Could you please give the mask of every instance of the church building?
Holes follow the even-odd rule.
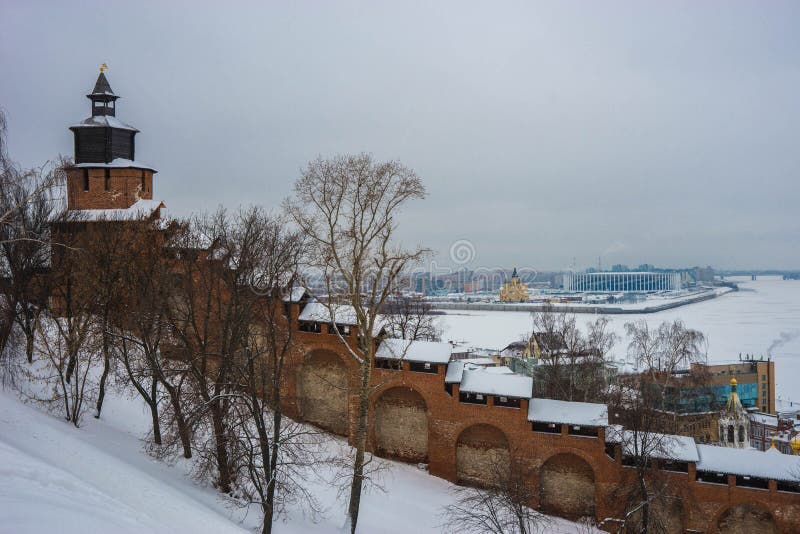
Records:
[[[526,302],[529,300],[528,287],[527,283],[522,283],[515,267],[510,280],[510,281],[502,285],[500,292],[500,302]]]
[[[736,378],[732,378],[730,382],[731,389],[726,406],[719,420],[719,430],[720,442],[723,446],[742,449],[750,448],[749,429],[749,425],[750,421],[747,413],[744,409],[737,393],[737,382]]]

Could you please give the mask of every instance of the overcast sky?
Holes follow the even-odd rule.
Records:
[[[155,193],[174,215],[251,203],[277,208],[306,162],[318,156],[367,151],[382,159],[397,159],[418,172],[428,189],[428,199],[409,206],[402,219],[402,238],[438,250],[437,263],[447,265],[452,242],[468,239],[476,253],[469,266],[524,266],[542,270],[597,265],[652,263],[667,266],[704,264],[730,268],[800,268],[800,2],[481,2],[296,2],[292,4],[168,2],[48,2],[1,0],[0,5],[0,106],[8,113],[10,152],[24,166],[72,153],[72,133],[66,128],[90,114],[87,98],[101,63],[108,62],[111,87],[120,95],[117,117],[138,128],[136,158],[157,167]]]

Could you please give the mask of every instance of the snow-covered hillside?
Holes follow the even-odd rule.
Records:
[[[191,466],[184,464],[168,465],[147,455],[142,439],[148,428],[148,413],[138,399],[128,399],[117,392],[107,399],[102,420],[95,420],[89,414],[79,428],[21,402],[14,393],[0,390],[0,534],[19,534],[49,532],[68,533],[189,532],[193,534],[251,532],[259,530],[260,515],[255,508],[248,510],[222,498],[214,489],[194,481],[188,474]],[[452,485],[412,465],[392,462],[383,479],[384,492],[373,491],[364,497],[358,532],[371,533],[440,532],[441,510],[454,499],[450,491]],[[275,527],[277,533],[339,532],[343,523],[346,503],[326,481],[328,473],[323,470],[311,489],[324,509],[316,521],[300,510],[293,510]],[[547,532],[577,532],[577,525],[555,518],[546,528]],[[331,437],[323,446],[334,449],[344,443]]]

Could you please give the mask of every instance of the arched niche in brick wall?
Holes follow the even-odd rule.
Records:
[[[755,504],[741,504],[728,508],[720,517],[717,524],[718,534],[776,534],[778,531],[773,518],[770,512]]]
[[[481,486],[491,485],[494,481],[503,479],[507,475],[510,462],[509,443],[504,433],[496,427],[486,424],[475,424],[462,431],[457,440],[456,449],[456,459],[457,477],[458,483]]]
[[[594,472],[590,464],[578,455],[567,453],[553,455],[543,464],[540,470],[539,492],[540,506],[544,513],[560,516],[574,520],[586,516],[594,518],[595,514],[595,481]]]
[[[298,409],[303,420],[310,422],[322,428],[340,435],[347,435],[348,431],[349,370],[335,353],[323,350],[317,350],[308,354],[297,370],[297,383]]]
[[[412,462],[427,462],[428,452],[428,428],[427,407],[424,399],[417,391],[408,387],[394,387],[383,392],[374,403],[374,413],[373,422],[374,428],[375,450],[378,455],[400,459]]]
[[[683,533],[685,516],[681,500],[672,493],[667,493],[655,497],[650,502],[648,510],[648,532]],[[634,512],[627,523],[625,532],[631,534],[638,534],[641,530],[642,512]],[[631,488],[632,497],[628,509],[631,510],[639,505],[638,492]]]

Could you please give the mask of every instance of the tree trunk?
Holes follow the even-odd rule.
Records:
[[[641,534],[647,534],[648,530],[649,514],[649,505],[646,484],[643,473],[639,473],[639,481],[642,503],[643,501],[642,509],[641,522],[641,526],[640,530]]]
[[[157,380],[153,378],[151,383],[150,402],[148,403],[151,411],[154,443],[157,445],[162,445],[162,440],[160,426],[160,422],[158,410],[157,383],[158,384]]]
[[[69,356],[68,363],[65,376],[65,380],[68,385],[71,381],[71,378],[77,363],[77,350],[71,350]]]
[[[272,524],[274,520],[274,499],[276,487],[277,464],[279,449],[282,415],[278,407],[273,413],[273,431],[272,444],[270,452],[269,477],[267,488],[266,505],[264,509],[264,523],[263,534],[270,534],[272,529]],[[279,404],[275,403],[276,407]]]
[[[168,393],[173,410],[177,428],[183,449],[183,456],[188,459],[192,457],[191,446],[191,439],[188,425],[183,414],[178,392],[175,387],[162,380],[161,381]]]
[[[353,477],[348,512],[350,523],[351,534],[355,534],[357,523],[364,477],[364,464],[368,417],[368,400],[371,369],[369,356],[365,355],[361,368],[358,416],[355,445],[356,453],[353,470]]]
[[[28,359],[28,363],[33,363],[33,346],[35,331],[32,325],[31,329],[25,332],[25,355]]]
[[[99,384],[98,396],[96,404],[96,411],[95,418],[99,418],[100,416],[106,391],[106,383],[110,368],[110,349],[108,336],[104,327],[103,338],[103,349],[104,365]]]
[[[227,439],[225,433],[225,429],[223,417],[217,400],[211,408],[212,423],[214,430],[218,476],[218,487],[221,493],[230,493],[232,481],[227,448]]]

